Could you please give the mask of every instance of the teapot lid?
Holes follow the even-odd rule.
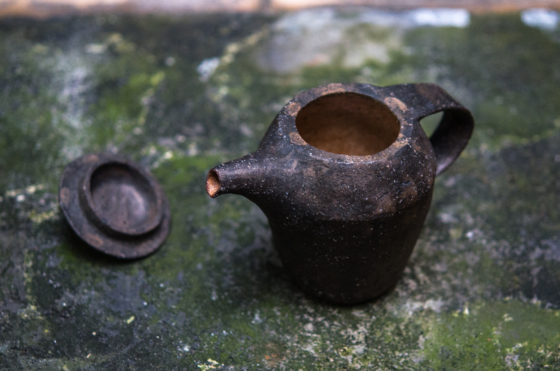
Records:
[[[59,190],[59,204],[67,221],[76,234],[89,245],[100,252],[120,259],[134,259],[144,257],[156,251],[168,236],[170,225],[170,214],[167,200],[160,186],[150,173],[131,161],[119,155],[106,153],[84,155],[68,164],[63,173]]]

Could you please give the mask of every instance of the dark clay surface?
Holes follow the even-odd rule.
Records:
[[[560,31],[524,25],[519,14],[472,15],[467,27],[411,27],[407,12],[383,17],[391,26],[373,26],[371,11],[317,9],[282,15],[228,15],[168,17],[105,16],[43,20],[0,20],[0,329],[0,368],[94,369],[105,368],[219,369],[306,368],[488,369],[560,367],[560,126],[559,89]],[[332,307],[310,300],[292,286],[273,249],[267,220],[258,208],[240,196],[209,199],[204,190],[205,172],[217,163],[254,151],[275,114],[297,91],[335,81],[388,85],[417,81],[436,82],[472,111],[478,124],[467,150],[436,182],[431,209],[413,255],[395,289],[376,302],[352,308]],[[64,221],[57,203],[58,183],[65,165],[82,154],[116,149],[150,169],[168,195],[174,227],[162,249],[146,259],[127,264],[97,254],[75,237]],[[433,121],[423,121],[428,131]]]

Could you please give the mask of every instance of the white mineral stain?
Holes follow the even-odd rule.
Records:
[[[170,56],[166,58],[165,61],[166,66],[171,67],[174,65],[175,65],[176,61],[174,57]]]
[[[192,142],[190,144],[189,142],[188,150],[187,152],[188,156],[194,156],[198,155],[199,152],[197,144],[198,143]]]
[[[35,193],[40,190],[44,190],[45,188],[45,184],[33,184],[23,188],[13,189],[5,191],[5,196],[10,197],[16,197],[23,194],[27,195],[31,195]]]
[[[452,27],[461,28],[467,27],[470,23],[470,13],[465,9],[438,8],[440,9],[419,9],[409,12],[408,17],[413,23],[416,26]]]
[[[260,316],[259,310],[258,312],[257,310],[252,321],[250,322],[253,324],[260,324],[264,321],[263,320]]]
[[[534,8],[532,9],[528,9],[521,12],[521,18],[524,23],[529,26],[538,28],[546,30],[553,30],[557,27],[560,20],[560,16],[558,12],[552,10],[539,8]]]
[[[409,316],[413,315],[416,312],[422,310],[431,310],[437,313],[441,311],[445,304],[445,302],[440,299],[435,300],[431,299],[424,302],[410,300],[405,303],[404,308],[405,313]]]
[[[282,73],[292,73],[302,68],[331,64],[338,61],[345,67],[359,67],[369,60],[384,64],[390,62],[392,52],[396,50],[404,51],[402,39],[404,31],[417,27],[467,27],[470,22],[470,13],[464,9],[419,9],[403,12],[394,12],[362,7],[344,9],[328,8],[314,8],[286,14],[274,23],[255,56],[258,66],[264,70]]]
[[[33,210],[30,214],[29,216],[32,221],[37,224],[41,223],[47,220],[53,219],[54,217],[58,215],[58,208],[55,206],[49,210],[44,212],[38,213]]]
[[[200,80],[204,82],[208,80],[215,71],[219,65],[220,64],[220,60],[217,56],[213,58],[209,58],[204,60],[198,65],[197,70]]]
[[[91,46],[85,49],[75,48],[70,52],[58,54],[53,58],[46,58],[42,61],[48,68],[53,70],[55,78],[51,87],[52,90],[58,92],[57,97],[60,108],[60,119],[52,121],[57,125],[56,129],[68,140],[62,148],[62,152],[69,161],[79,156],[82,150],[82,144],[89,141],[85,128],[91,123],[91,118],[85,115],[85,98],[86,94],[92,87],[92,72],[94,64],[88,54],[93,54],[92,51],[99,53],[101,52],[99,46]]]
[[[210,358],[208,358],[205,364],[198,364],[197,367],[202,370],[204,371],[219,368],[223,368],[224,366],[224,364],[222,364]]]
[[[101,54],[105,52],[107,48],[107,46],[106,44],[98,43],[94,43],[86,45],[85,49],[87,53],[92,54]]]

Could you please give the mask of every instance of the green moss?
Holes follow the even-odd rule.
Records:
[[[19,34],[11,35],[7,37],[5,33],[0,33],[0,57],[3,61],[0,94],[0,171],[3,175],[0,180],[0,194],[9,189],[54,180],[50,170],[61,156],[56,149],[61,147],[64,141],[62,136],[65,130],[62,118],[57,109],[59,105],[56,98],[50,88],[54,82],[48,72],[53,62],[33,49],[34,44]],[[20,45],[15,50],[12,45]]]
[[[424,346],[424,352],[426,356],[426,366],[435,369],[444,369],[467,370],[482,368],[490,370],[509,369],[538,369],[549,368],[554,369],[560,366],[560,312],[537,308],[533,305],[512,301],[503,302],[486,302],[465,306],[463,310],[436,318],[427,330]]]
[[[472,109],[477,125],[471,146],[483,145],[496,148],[513,143],[527,143],[552,135],[556,130],[554,123],[558,118],[558,110],[552,102],[558,101],[560,94],[553,86],[558,84],[560,77],[551,61],[558,59],[560,55],[560,44],[541,30],[527,26],[522,23],[518,13],[508,15],[477,15],[471,17],[471,24],[466,29],[434,29],[428,28],[416,30],[408,35],[407,41],[414,49],[414,53],[411,57],[417,60],[417,76],[422,79],[429,79],[443,84],[449,91]],[[551,82],[544,85],[542,81]]]

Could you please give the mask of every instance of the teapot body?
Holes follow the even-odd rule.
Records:
[[[208,193],[214,197],[222,193],[239,193],[256,203],[267,216],[272,232],[273,242],[284,266],[296,284],[312,296],[340,304],[355,304],[377,297],[390,289],[396,284],[404,269],[420,233],[430,206],[435,178],[441,161],[449,158],[449,151],[438,157],[433,145],[420,126],[419,119],[432,111],[421,105],[418,110],[418,85],[403,85],[385,88],[364,84],[331,84],[303,92],[287,103],[274,120],[257,151],[241,159],[220,165],[210,171],[207,184]],[[450,111],[464,113],[462,106]],[[459,118],[468,121],[468,117],[459,114]]]

